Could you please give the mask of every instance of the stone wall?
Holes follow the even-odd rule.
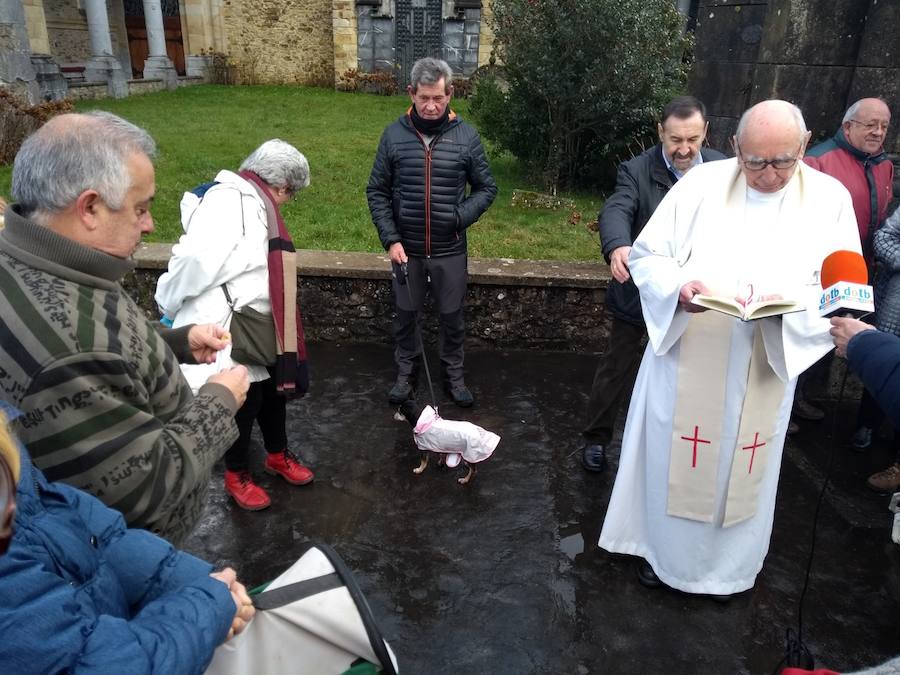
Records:
[[[333,80],[334,56],[332,37],[332,0],[305,0],[301,2],[286,2],[282,0],[225,0],[223,12],[225,39],[229,56],[238,64],[238,70],[244,81],[283,84],[288,83],[331,86]]]
[[[462,11],[461,18],[445,18],[442,28],[442,57],[451,67],[454,73],[466,76],[472,75],[478,66],[479,58],[479,45],[481,17],[481,9],[468,8]]]
[[[26,100],[29,104],[34,105],[39,101],[40,91],[36,79],[36,73],[30,58],[30,47],[25,14],[22,6],[14,3],[0,3],[0,87],[9,87],[13,92]]]
[[[380,13],[380,6],[357,4],[355,10],[356,19],[358,63],[356,67],[362,72],[371,72],[390,70],[394,67],[394,22],[392,17]]]
[[[832,135],[838,127],[849,104],[863,97],[879,96],[886,100],[895,115],[900,114],[900,62],[896,56],[900,40],[900,2],[879,0],[700,0],[696,32],[695,60],[688,88],[706,103],[711,115],[710,142],[715,147],[727,150],[740,114],[753,103],[769,98],[786,98],[800,107],[813,134],[813,142]],[[893,124],[885,146],[889,152],[900,153],[900,124]]]
[[[603,303],[609,276],[607,267],[600,263],[558,263],[545,261],[469,259],[470,280],[467,298],[467,342],[470,347],[493,349],[525,348],[530,349],[596,351],[604,349],[608,328]],[[299,292],[306,333],[309,340],[391,343],[393,311],[389,262],[386,256],[377,254],[300,251],[298,255]],[[157,279],[167,264],[172,245],[143,245],[136,256],[140,267],[126,280],[126,286],[152,318],[158,318],[153,296]],[[434,312],[430,312],[422,333],[427,342],[436,343],[437,324]]]
[[[102,82],[100,83],[75,83],[69,85],[67,96],[75,100],[95,100],[109,97],[108,83]],[[166,90],[165,82],[161,79],[132,79],[127,82],[129,96],[151,93]],[[203,84],[203,78],[197,77],[180,77],[178,86],[189,86]]]
[[[482,34],[482,10],[477,8],[461,8],[457,10],[453,1],[443,2],[443,17],[441,21],[441,44],[439,56],[449,64],[455,75],[471,76],[479,65],[484,54],[481,44]],[[382,2],[375,4],[357,2],[355,8],[358,69],[362,72],[391,70],[397,66],[395,51],[395,17],[391,16],[392,2]]]

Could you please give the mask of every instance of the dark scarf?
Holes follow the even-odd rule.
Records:
[[[297,397],[307,393],[309,386],[309,378],[304,334],[297,290],[296,251],[279,210],[275,204],[268,186],[256,173],[240,170],[239,175],[254,185],[265,206],[268,230],[268,258],[269,294],[276,335],[276,364],[270,370],[273,374],[278,392],[288,397]]]
[[[419,133],[426,136],[435,136],[444,130],[450,119],[450,109],[449,104],[445,109],[443,114],[440,118],[434,119],[427,119],[420,117],[414,104],[409,109],[409,114],[412,124]]]

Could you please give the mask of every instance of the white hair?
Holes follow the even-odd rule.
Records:
[[[808,132],[802,113],[796,105],[783,101],[788,107],[797,128],[800,141],[802,142]],[[750,114],[756,106],[753,106],[743,113],[740,119],[735,133],[735,137],[739,146],[748,123]]]
[[[12,195],[21,206],[23,213],[37,222],[45,222],[48,216],[63,211],[86,190],[96,190],[104,202],[113,210],[121,208],[132,180],[127,163],[133,153],[141,153],[149,158],[155,155],[156,147],[153,140],[146,131],[115,115],[101,110],[88,113],[65,115],[51,120],[24,141],[14,161],[12,180]]]
[[[842,120],[842,124],[854,119],[860,108],[862,101],[863,100],[859,100],[852,104],[846,111]]]
[[[304,155],[293,146],[286,142],[279,139],[273,139],[265,142],[243,161],[239,170],[248,170],[255,173],[270,186],[287,188],[292,194],[310,185],[310,174],[308,162]]]

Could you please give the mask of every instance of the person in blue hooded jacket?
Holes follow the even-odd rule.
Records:
[[[838,356],[846,357],[849,367],[862,381],[870,395],[894,425],[896,429],[900,429],[900,337],[880,330],[869,324],[853,318],[833,317],[831,331]],[[898,449],[892,465],[868,478],[867,485],[877,492],[885,494],[897,490],[900,473],[900,449]]]
[[[94,674],[203,673],[217,646],[244,628],[254,612],[249,596],[230,568],[215,573],[210,564],[173,548],[169,543],[145,530],[127,528],[120,514],[86,493],[61,483],[49,483],[8,431],[5,416],[0,411],[0,636],[0,663],[4,672],[21,674],[60,672]]]

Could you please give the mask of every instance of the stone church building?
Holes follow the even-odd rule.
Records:
[[[394,69],[402,85],[412,63],[421,56],[439,54],[461,75],[468,75],[489,59],[491,43],[488,21],[490,9],[477,0],[4,0],[0,4],[0,86],[9,86],[25,94],[31,102],[66,97],[126,96],[130,93],[178,86],[209,78],[213,54],[224,55],[243,82],[336,86],[349,68],[365,72]]]

